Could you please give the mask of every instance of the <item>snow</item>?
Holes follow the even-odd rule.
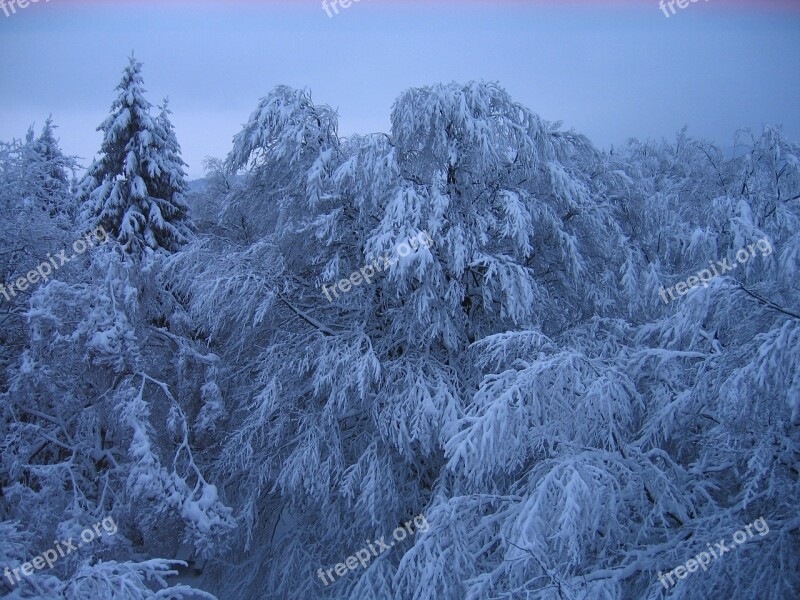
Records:
[[[769,127],[738,158],[680,132],[674,143],[633,141],[611,155],[598,151],[584,136],[543,120],[494,83],[439,84],[403,91],[392,108],[390,133],[340,138],[335,110],[313,102],[308,91],[279,86],[258,102],[225,159],[210,160],[207,186],[189,188],[167,102],[154,109],[145,98],[141,64],[131,58],[102,131],[100,155],[75,191],[51,128],[0,147],[0,259],[8,276],[0,289],[2,492],[0,496],[0,569],[28,561],[61,538],[112,515],[119,528],[113,544],[91,544],[16,587],[8,597],[143,598],[220,598],[482,600],[489,598],[661,598],[659,576],[763,514],[772,532],[670,589],[670,598],[790,598],[799,587],[797,454],[800,448],[800,304],[796,281],[800,238],[800,148]],[[9,283],[98,225],[114,238],[52,273],[49,281],[5,299]],[[665,304],[658,292],[763,237],[775,251]],[[431,526],[325,587],[317,575],[392,533],[420,513]],[[319,287],[348,278],[383,255],[397,260],[329,301]]]

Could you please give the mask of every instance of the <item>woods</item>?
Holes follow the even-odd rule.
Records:
[[[337,112],[304,91],[279,85],[259,101],[224,159],[208,159],[208,177],[191,192],[167,103],[155,108],[146,100],[141,64],[131,57],[106,120],[99,156],[78,179],[76,160],[62,155],[49,119],[42,134],[0,144],[0,270],[5,284],[98,226],[110,237],[11,302],[0,302],[0,448],[0,569],[13,568],[106,517],[118,530],[7,587],[5,598],[120,597],[184,597],[387,600],[682,598],[783,599],[800,594],[800,287],[800,148],[775,128],[740,133],[731,153],[680,131],[673,141],[633,140],[611,152],[599,150],[583,135],[546,121],[493,83],[440,84],[403,91],[393,105],[389,133],[339,136]],[[762,516],[770,529],[665,590],[663,575]],[[325,582],[317,575],[419,515],[428,526],[358,568]],[[736,262],[737,250],[760,249],[737,267],[689,286],[683,282],[715,261]],[[191,586],[168,576],[185,547],[203,571]],[[394,256],[372,280],[353,284],[350,278],[377,257]],[[394,249],[411,239],[431,239],[403,255]],[[668,304],[661,295],[677,283],[686,290]],[[324,288],[348,279],[353,286],[333,296]]]

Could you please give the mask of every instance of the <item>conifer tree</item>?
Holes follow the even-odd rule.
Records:
[[[51,215],[60,214],[67,214],[71,208],[69,201],[70,189],[70,172],[74,171],[76,165],[74,159],[64,155],[55,136],[55,130],[57,126],[53,124],[52,117],[48,117],[38,138],[30,143],[30,165],[35,165],[35,176],[44,195]]]
[[[112,105],[111,113],[98,129],[104,132],[99,158],[91,165],[82,183],[79,198],[83,203],[83,218],[95,226],[101,226],[116,238],[128,252],[135,247],[161,248],[172,252],[186,241],[190,230],[187,205],[184,198],[187,189],[179,147],[166,111],[154,120],[151,116],[151,104],[146,100],[141,71],[142,64],[131,57],[118,87],[119,95]]]
[[[160,113],[156,120],[156,125],[165,142],[165,162],[167,169],[162,172],[162,183],[165,192],[178,191],[183,199],[188,193],[189,189],[184,168],[188,166],[181,157],[181,149],[170,116],[172,112],[168,107],[169,99],[165,98],[159,107]]]

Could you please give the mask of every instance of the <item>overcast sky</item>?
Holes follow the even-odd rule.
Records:
[[[791,139],[800,142],[800,2],[701,0],[665,18],[656,0],[618,2],[420,1],[363,0],[329,18],[318,0],[215,2],[75,2],[68,0],[41,0],[7,17],[0,9],[0,140],[22,136],[32,122],[38,127],[52,113],[64,151],[83,157],[86,164],[98,150],[101,138],[96,128],[108,113],[118,82],[132,50],[143,63],[148,99],[155,105],[168,94],[178,135],[192,177],[201,177],[203,156],[225,156],[233,138],[263,95],[280,83],[310,89],[315,102],[338,108],[341,134],[388,131],[391,104],[407,87],[454,81],[486,80],[499,82],[517,100],[549,120],[560,120],[605,148],[633,137],[671,137],[686,124],[690,134],[730,146],[736,128],[780,124]]]

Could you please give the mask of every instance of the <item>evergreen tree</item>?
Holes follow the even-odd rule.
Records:
[[[0,262],[0,292],[0,389],[5,389],[6,367],[19,357],[24,346],[25,311],[33,287],[23,290],[10,288],[18,279],[41,262],[47,253],[64,246],[74,237],[68,217],[74,205],[69,188],[68,171],[74,170],[75,159],[63,155],[53,134],[55,127],[48,118],[39,137],[35,137],[33,126],[29,129],[24,139],[16,139],[10,142],[0,142],[0,215]]]
[[[163,189],[158,189],[164,194],[179,193],[182,200],[188,194],[189,189],[184,168],[188,166],[181,157],[181,148],[176,136],[173,125],[170,119],[172,112],[168,107],[169,99],[165,98],[159,107],[160,113],[156,120],[156,125],[162,138],[165,142],[165,164],[167,168],[161,172],[161,183]]]
[[[45,202],[52,217],[58,214],[70,214],[73,208],[70,195],[70,173],[75,171],[76,163],[74,159],[63,154],[54,133],[57,126],[53,124],[52,117],[48,117],[38,138],[30,144],[31,156],[31,163],[36,165],[36,176],[45,195]]]
[[[55,191],[63,191],[69,184],[68,170],[73,166],[73,162],[63,155],[53,131],[58,127],[53,124],[52,117],[48,117],[40,134],[34,143],[34,149],[40,156],[42,161],[47,167],[47,176],[45,188]]]
[[[6,143],[0,142],[2,149],[1,163],[3,193],[7,194],[7,198],[19,209],[29,207],[44,211],[53,217],[66,214],[71,207],[70,174],[76,167],[76,159],[64,155],[54,134],[56,127],[49,116],[39,136],[36,136],[33,126],[29,127],[24,139]]]
[[[115,237],[128,252],[137,246],[174,251],[187,240],[190,230],[187,205],[184,198],[187,188],[180,151],[165,105],[161,115],[154,120],[151,116],[151,105],[145,98],[141,70],[142,64],[131,57],[118,88],[119,96],[112,105],[111,115],[97,128],[105,133],[99,158],[91,165],[82,183],[78,199],[83,203],[83,218],[95,226],[99,225]]]

